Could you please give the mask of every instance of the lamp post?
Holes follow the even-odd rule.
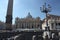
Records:
[[[47,6],[46,3],[41,7],[40,8],[41,12],[45,13],[46,15],[46,24],[45,31],[48,31],[50,30],[48,24],[48,12],[51,12],[51,6],[48,4]],[[46,33],[47,33],[48,32],[46,32]]]
[[[48,6],[46,6],[46,2],[42,7],[40,7],[41,12],[45,13],[46,15],[46,29],[44,30],[48,30],[49,29],[48,24],[48,12],[51,12],[51,7],[48,3]]]

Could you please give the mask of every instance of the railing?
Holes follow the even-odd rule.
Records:
[[[43,29],[36,29],[38,28],[34,29],[36,28],[32,29],[26,29],[28,28],[24,29],[20,29],[12,30],[16,32],[19,31],[19,32],[22,31],[41,31]]]

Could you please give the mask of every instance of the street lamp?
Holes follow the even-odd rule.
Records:
[[[46,6],[46,2],[42,7],[40,7],[41,12],[42,12],[46,14],[46,26],[45,30],[49,30],[48,23],[48,12],[51,12],[51,7],[48,3],[48,6]]]
[[[50,29],[48,25],[48,12],[51,12],[51,6],[48,4],[47,6],[46,3],[41,7],[40,8],[41,12],[42,12],[46,14],[46,23],[45,32],[43,33],[47,33],[46,36],[48,35],[48,38],[51,36],[49,31]]]

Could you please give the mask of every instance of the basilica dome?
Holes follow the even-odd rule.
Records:
[[[26,18],[32,18],[32,17],[30,13],[31,12],[29,12]]]

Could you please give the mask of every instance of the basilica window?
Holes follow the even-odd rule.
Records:
[[[56,22],[56,27],[58,25]]]
[[[56,27],[57,25],[56,29],[59,29],[60,31],[60,23],[57,23]]]
[[[33,29],[33,24],[32,27]]]
[[[23,25],[22,23],[22,28],[24,28]]]
[[[60,23],[56,23],[56,26],[60,26]]]
[[[40,26],[38,23],[37,27],[40,28],[39,26]]]
[[[55,23],[51,23],[51,26],[53,30],[54,24]]]
[[[28,29],[28,26],[27,27]]]
[[[57,24],[60,26],[60,23]]]

